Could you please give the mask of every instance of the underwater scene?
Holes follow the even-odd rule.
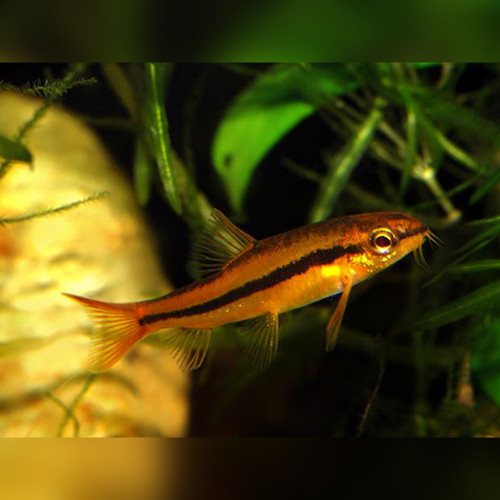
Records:
[[[4,64],[0,73],[0,437],[498,437],[500,433],[500,65],[453,63],[284,63]]]

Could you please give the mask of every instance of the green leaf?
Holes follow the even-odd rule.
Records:
[[[382,109],[385,104],[381,99],[377,99],[373,108],[367,117],[352,136],[340,154],[331,160],[328,173],[320,184],[318,195],[312,208],[309,218],[310,222],[317,222],[323,220],[329,216],[346,183],[369,145],[383,117]]]
[[[477,111],[453,101],[444,98],[442,94],[434,91],[426,91],[418,95],[419,96],[423,111],[433,120],[454,130],[481,139],[485,139],[498,145],[500,141],[500,126],[492,120],[484,117]]]
[[[454,251],[453,251],[452,255],[466,254],[469,255],[479,249],[483,248],[485,243],[489,243],[498,237],[500,233],[500,224],[495,224],[487,229],[485,229],[466,243]]]
[[[500,298],[500,279],[487,285],[483,286],[464,296],[442,307],[423,315],[420,319],[404,328],[403,331],[414,331],[432,329],[454,322],[476,313],[483,312],[498,305]]]
[[[499,216],[495,216],[487,218],[481,219],[477,219],[466,224],[469,226],[481,225],[496,224],[500,224],[500,214]]]
[[[485,182],[476,189],[472,194],[469,201],[469,204],[473,204],[480,200],[484,196],[486,195],[488,191],[492,188],[498,183],[500,182],[500,169],[498,169],[496,173],[495,173]]]
[[[426,288],[437,281],[445,274],[456,268],[458,264],[486,246],[497,237],[497,235],[500,231],[500,226],[495,226],[477,236],[453,253],[455,255],[463,253],[451,263],[443,268],[431,279],[424,284],[422,288]]]
[[[400,197],[402,199],[406,191],[416,159],[417,153],[417,118],[413,106],[412,101],[408,98],[407,107],[406,127],[407,137],[407,145],[404,157],[400,188]]]
[[[477,172],[484,173],[488,170],[484,165],[479,164],[471,155],[449,139],[438,126],[437,126],[428,118],[421,105],[418,104],[416,100],[413,100],[413,109],[423,130],[426,132],[429,138],[451,157],[468,168]]]
[[[472,369],[479,383],[487,394],[500,406],[500,318],[495,318],[489,318],[489,321],[483,322],[477,327],[479,336],[479,339],[474,348],[471,361]]]
[[[415,62],[410,64],[416,67],[417,68],[424,68],[431,67],[442,64],[443,63],[431,62]]]
[[[226,114],[220,124],[215,136],[212,153],[215,168],[225,184],[233,210],[241,213],[244,196],[256,167],[273,146],[287,133],[322,105],[337,96],[354,89],[357,85],[357,80],[341,65],[279,65],[255,79],[251,85],[239,95]]]
[[[449,271],[454,274],[473,273],[484,271],[496,270],[500,270],[500,259],[485,259],[455,266],[450,268]]]
[[[130,81],[126,73],[121,65],[117,63],[102,63],[101,68],[104,76],[109,84],[113,89],[123,106],[128,112],[131,117],[135,119],[137,118],[137,103],[134,94],[134,90]]]
[[[0,156],[10,161],[18,161],[30,163],[32,160],[32,156],[29,150],[21,143],[10,139],[1,134],[0,135]]]
[[[173,160],[173,156],[168,128],[168,123],[163,100],[166,80],[169,67],[166,63],[146,63],[146,81],[147,85],[146,108],[146,117],[148,144],[151,145],[158,164],[160,175],[168,201],[176,213],[180,214],[182,211],[182,205],[181,198],[178,187],[178,181]]]

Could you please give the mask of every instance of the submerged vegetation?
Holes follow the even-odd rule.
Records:
[[[303,224],[350,213],[390,210],[406,212],[425,222],[442,241],[442,245],[424,248],[428,269],[409,258],[353,291],[335,351],[324,354],[324,328],[334,304],[329,300],[288,314],[282,324],[278,357],[266,372],[255,371],[240,354],[238,330],[229,326],[217,332],[206,364],[193,375],[191,433],[197,435],[476,436],[499,435],[500,401],[500,171],[500,65],[453,64],[350,64],[174,65],[164,64],[49,67],[49,71],[65,73],[40,80],[41,67],[15,67],[0,83],[0,89],[44,97],[40,111],[13,137],[0,136],[0,177],[18,161],[31,162],[32,155],[23,140],[48,107],[58,101],[96,128],[131,180],[164,254],[164,268],[178,286],[190,282],[185,255],[215,205],[257,239]],[[51,207],[18,219],[0,218],[3,225],[60,212],[105,196],[99,193],[69,206]],[[66,409],[64,424],[75,419],[73,409]]]

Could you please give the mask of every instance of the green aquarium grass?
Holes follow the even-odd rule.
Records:
[[[419,267],[411,256],[353,290],[335,351],[324,353],[324,331],[336,297],[281,316],[281,335],[277,358],[266,371],[258,371],[246,361],[238,327],[231,325],[216,332],[205,364],[192,375],[190,434],[194,436],[499,436],[500,402],[500,67],[496,64],[413,63],[259,64],[144,64],[69,65],[63,77],[43,80],[39,67],[21,66],[1,80],[0,88],[45,98],[43,107],[14,137],[0,137],[0,177],[18,161],[32,161],[23,140],[49,106],[58,101],[93,126],[130,179],[138,199],[164,253],[164,269],[177,287],[192,280],[186,270],[188,252],[214,205],[257,239],[314,221],[351,213],[387,210],[403,211],[424,221],[442,242],[424,245],[427,268]],[[74,412],[93,379],[89,379],[70,407],[64,407],[59,434],[72,422],[76,434],[81,431]],[[0,219],[5,224],[44,215],[58,214],[105,195],[101,192],[90,198],[25,216],[18,220]]]

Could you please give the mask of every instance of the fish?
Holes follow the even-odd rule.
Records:
[[[162,341],[169,347],[174,358],[184,371],[200,368],[205,358],[213,329],[232,323],[242,324],[248,340],[250,357],[260,369],[269,366],[276,355],[279,338],[279,315],[338,294],[340,298],[330,317],[326,329],[326,350],[331,351],[335,346],[352,287],[378,273],[413,252],[418,262],[423,263],[422,246],[427,239],[437,242],[437,238],[424,223],[410,215],[397,212],[364,213],[339,217],[299,227],[258,241],[236,226],[219,210],[213,209],[205,230],[193,250],[192,259],[199,273],[199,280],[157,298],[127,303],[111,303],[67,293],[62,294],[84,306],[96,327],[92,335],[88,364],[89,371],[106,371],[138,342],[150,334],[162,331]]]

